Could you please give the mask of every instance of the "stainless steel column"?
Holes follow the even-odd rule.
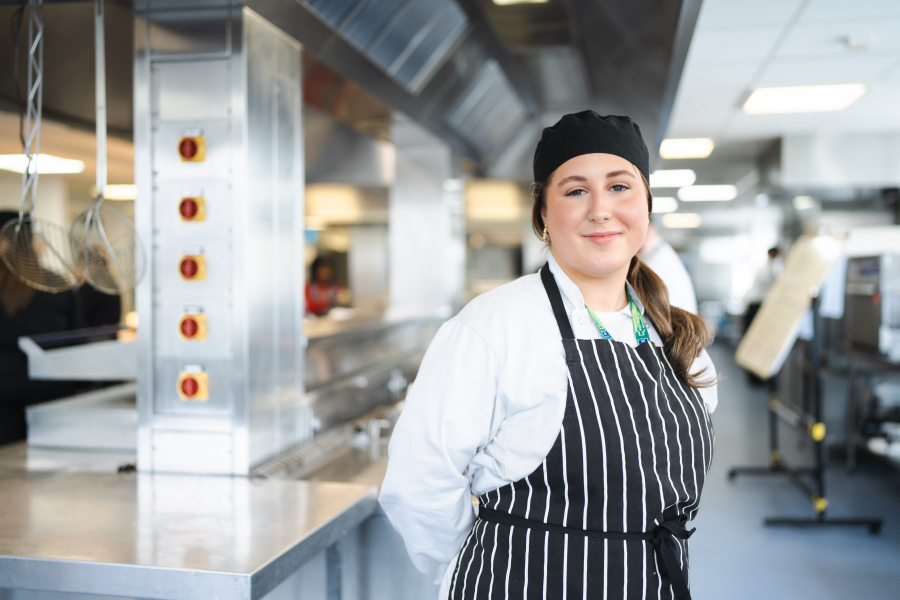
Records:
[[[303,167],[301,127],[300,45],[251,11],[229,3],[137,1],[135,5],[135,176],[138,189],[135,217],[141,238],[151,241],[150,269],[136,296],[140,327],[138,466],[140,470],[202,473],[247,474],[253,465],[306,438],[310,423],[303,397]]]

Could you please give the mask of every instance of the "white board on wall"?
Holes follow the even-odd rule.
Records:
[[[735,355],[738,364],[763,379],[768,379],[779,371],[787,355],[797,338],[803,316],[810,307],[812,300],[832,264],[840,255],[843,243],[840,239],[830,236],[804,236],[796,242],[787,258],[783,271],[771,288],[760,309],[740,343]]]

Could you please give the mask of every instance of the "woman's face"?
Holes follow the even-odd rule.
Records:
[[[649,222],[648,192],[636,167],[627,160],[611,154],[595,153],[572,158],[554,172],[545,193],[545,207],[542,214],[551,242],[554,257],[565,267],[583,277],[603,277],[627,268],[645,240]]]

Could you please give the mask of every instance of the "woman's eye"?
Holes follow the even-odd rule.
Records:
[[[566,192],[565,196],[578,196],[583,195],[587,191],[581,188],[577,188]]]
[[[610,187],[610,189],[615,192],[622,192],[627,190],[630,188],[626,185],[622,184],[616,184]]]

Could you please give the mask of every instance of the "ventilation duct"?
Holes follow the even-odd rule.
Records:
[[[468,84],[446,115],[446,123],[464,138],[470,141],[480,152],[487,154],[509,138],[517,126],[526,119],[528,112],[497,62],[492,59],[486,61],[477,74]]]
[[[413,95],[417,95],[429,82],[462,38],[468,25],[468,20],[460,7],[451,0],[304,0],[304,4],[337,31],[340,36],[371,60],[378,68]]]

